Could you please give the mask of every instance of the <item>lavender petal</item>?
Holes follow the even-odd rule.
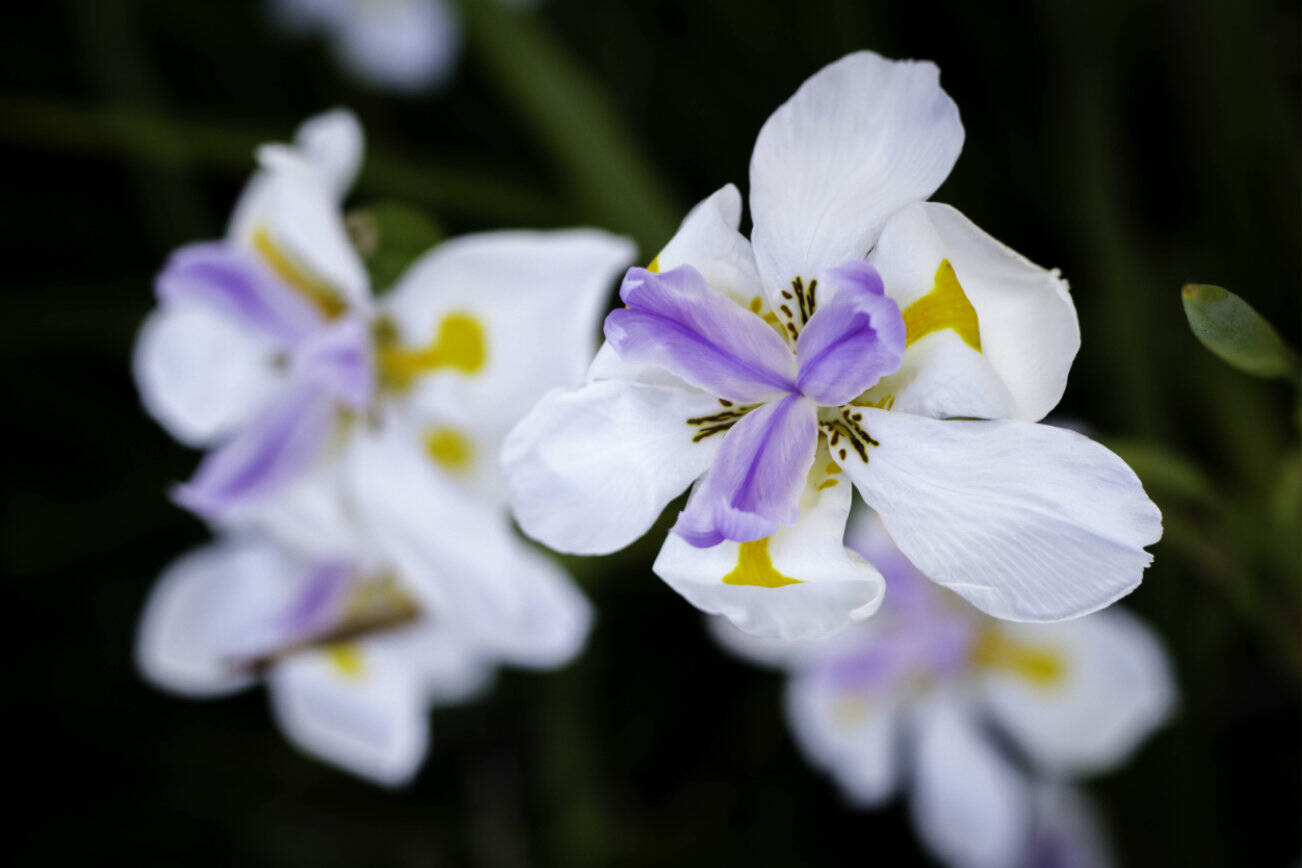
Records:
[[[297,386],[281,396],[229,441],[206,456],[193,478],[175,490],[174,499],[182,506],[205,518],[214,519],[234,505],[265,494],[286,483],[307,467],[318,454],[328,437],[336,415],[335,403],[328,390],[319,384],[311,382]]]
[[[822,406],[839,406],[847,403],[899,367],[905,346],[905,327],[896,302],[884,296],[881,278],[872,266],[862,261],[853,260],[827,272],[827,278],[838,288],[835,296],[819,308],[806,324],[797,341],[796,352],[800,367],[797,384],[800,391]]]
[[[164,302],[191,299],[215,306],[238,318],[249,326],[269,334],[287,346],[291,346],[322,325],[322,319],[306,300],[282,284],[249,252],[226,242],[202,242],[183,247],[174,252],[156,279],[158,297]]]
[[[607,315],[604,332],[613,349],[626,361],[659,366],[717,397],[740,402],[758,402],[795,391],[795,360],[782,338],[758,317],[709,287],[694,268],[685,265],[660,274],[637,268],[629,269],[619,292],[627,307]]]
[[[808,400],[798,395],[789,395],[752,411],[727,432],[713,463],[681,514],[673,530],[695,547],[709,547],[725,540],[750,541],[771,535],[784,525],[794,524],[798,516],[799,498],[814,456],[817,439],[816,407]]]

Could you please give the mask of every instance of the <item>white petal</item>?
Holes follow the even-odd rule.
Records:
[[[289,146],[267,145],[259,150],[260,169],[250,181],[237,204],[228,229],[228,239],[255,250],[267,245],[257,243],[263,233],[269,238],[281,257],[297,271],[348,306],[364,311],[370,307],[369,278],[348,237],[333,180],[305,156]],[[283,277],[284,268],[271,268]]]
[[[617,381],[597,381],[576,390],[557,390],[547,394],[507,437],[502,453],[502,465],[509,483],[513,512],[525,533],[557,551],[576,554],[607,554],[630,544],[649,529],[666,505],[709,467],[721,438],[713,435],[693,444],[697,428],[686,423],[687,419],[719,412],[717,400],[703,393]]]
[[[365,540],[347,497],[342,478],[347,444],[332,444],[312,466],[297,478],[264,497],[252,498],[225,510],[220,517],[219,527],[229,532],[253,531],[264,534],[289,550],[303,556],[356,558],[366,548]],[[345,439],[351,439],[352,431],[343,434]]]
[[[355,114],[346,109],[335,109],[307,119],[296,131],[295,143],[302,155],[321,173],[338,199],[342,199],[355,180],[362,160],[364,145],[364,134],[360,123]]]
[[[769,637],[759,637],[741,630],[723,616],[707,616],[705,620],[708,632],[717,643],[727,651],[744,660],[761,666],[783,669],[793,669],[810,659],[819,656],[828,643],[820,640],[808,641],[792,641]]]
[[[554,232],[501,232],[467,236],[443,244],[418,259],[400,279],[384,302],[384,312],[397,329],[400,346],[409,350],[437,346],[443,324],[454,316],[462,329],[476,330],[481,341],[479,354],[455,364],[444,364],[419,377],[404,398],[415,413],[437,422],[447,406],[458,407],[476,421],[475,435],[485,443],[486,454],[495,456],[508,429],[551,388],[579,386],[595,351],[600,325],[614,281],[633,259],[635,249],[629,240],[594,230],[569,230]]]
[[[1115,607],[1084,618],[1055,625],[1000,624],[991,628],[1028,654],[1046,655],[1056,668],[1042,677],[1028,677],[1015,666],[988,666],[983,683],[984,698],[993,716],[1032,760],[1051,773],[1072,774],[1099,772],[1119,765],[1154,729],[1168,719],[1175,703],[1175,689],[1170,669],[1158,639],[1147,626],[1125,611]]]
[[[1066,281],[1054,270],[1043,269],[991,238],[955,209],[938,203],[919,203],[904,209],[889,221],[868,260],[881,272],[888,295],[896,300],[908,323],[911,305],[934,292],[941,263],[947,260],[979,323],[979,352],[961,338],[955,329],[941,328],[923,336],[911,336],[900,372],[883,380],[873,392],[895,395],[895,410],[923,415],[1040,420],[1057,404],[1063,394],[1070,366],[1080,346],[1079,324]],[[930,302],[924,300],[914,311],[922,311]]]
[[[778,307],[778,293],[800,275],[806,283],[820,276],[823,270],[868,253],[886,220],[903,206],[928,198],[947,176],[963,145],[963,131],[955,104],[940,87],[938,67],[928,62],[892,62],[870,52],[857,52],[832,63],[811,77],[770,117],[759,133],[750,167],[754,252],[773,307]]]
[[[985,736],[968,710],[954,697],[937,697],[915,712],[916,755],[910,809],[918,834],[930,851],[944,864],[966,868],[1004,868],[1017,864],[1033,830],[1028,784]]]
[[[491,685],[494,673],[493,663],[466,634],[444,619],[429,618],[422,629],[405,631],[401,638],[406,646],[405,652],[415,661],[427,698],[441,705],[465,702],[483,694]]]
[[[198,549],[177,560],[166,569],[150,593],[137,631],[136,656],[142,675],[152,683],[171,692],[196,697],[224,695],[242,689],[256,679],[232,666],[232,661],[270,651],[280,637],[275,634],[275,616],[284,612],[298,587],[301,571],[293,561],[269,546],[252,542],[229,542]]]
[[[810,763],[833,777],[851,803],[865,807],[878,806],[894,794],[900,781],[901,696],[892,691],[882,690],[869,695],[862,692],[849,692],[839,687],[816,667],[794,674],[788,684],[785,699],[787,719],[795,741]]]
[[[443,477],[396,420],[389,420],[384,430],[360,440],[350,454],[350,490],[373,538],[435,614],[452,622],[457,630],[500,658],[525,666],[552,667],[568,661],[582,647],[592,619],[589,605],[565,574],[515,536],[502,506],[475,501]]]
[[[284,734],[302,750],[377,783],[393,787],[407,782],[417,771],[428,746],[428,712],[416,664],[393,645],[393,636],[354,643],[340,648],[300,653],[273,667],[268,679],[273,711]]]
[[[930,579],[953,590],[990,615],[1014,621],[1055,621],[1087,614],[1109,604],[1135,589],[1152,557],[1143,549],[1161,536],[1161,516],[1126,463],[1104,447],[1072,431],[1021,421],[946,421],[862,407],[860,427],[880,443],[866,446],[867,464],[851,449],[838,449],[836,456],[868,504],[879,512],[889,534],[907,558]]]
[[[741,195],[735,185],[728,184],[696,205],[689,213],[674,236],[654,259],[658,270],[664,272],[682,265],[691,265],[700,273],[711,288],[727,295],[747,307],[753,298],[762,298],[762,286],[749,241],[738,230],[742,207]]]
[[[234,319],[201,303],[180,302],[161,306],[148,316],[137,338],[133,358],[133,370],[141,398],[148,412],[175,438],[188,445],[198,447],[211,445],[235,432],[264,404],[281,380],[272,363],[278,348],[270,338],[247,328]]]
[[[756,636],[792,640],[820,639],[872,614],[881,603],[885,583],[876,569],[842,544],[851,501],[851,485],[845,478],[825,473],[830,457],[820,448],[801,498],[799,521],[761,541],[739,544],[729,540],[709,548],[695,548],[674,533],[669,534],[653,567],[656,573],[690,602],[707,613],[723,615],[742,630]],[[736,582],[768,582],[773,586]]]

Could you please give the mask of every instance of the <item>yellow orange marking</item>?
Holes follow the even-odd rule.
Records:
[[[751,312],[758,314],[761,312],[763,305],[762,297],[756,296],[749,301],[749,308]]]
[[[382,377],[388,384],[399,388],[408,386],[422,375],[445,369],[454,370],[470,376],[483,369],[487,358],[487,341],[484,327],[475,316],[464,312],[453,312],[445,315],[439,325],[434,340],[424,348],[408,349],[391,345],[381,347],[378,352],[378,361]]]
[[[657,256],[647,265],[647,270],[653,273],[659,273],[660,271],[659,261]]]
[[[265,263],[280,280],[298,292],[330,319],[336,318],[346,310],[347,304],[341,295],[332,285],[310,273],[277,244],[266,226],[259,226],[252,232],[252,245]]]
[[[1065,676],[1066,664],[1059,652],[1051,646],[1020,642],[1011,638],[994,628],[988,628],[981,632],[971,651],[973,663],[981,668],[1005,671],[1020,676],[1036,687],[1046,688],[1059,684]]]
[[[817,490],[822,490],[837,486],[839,481],[835,479],[828,479],[825,480],[817,486]]]
[[[364,668],[364,661],[360,647],[354,643],[344,642],[326,646],[324,650],[331,665],[341,675],[348,678],[356,678],[362,675]]]
[[[427,430],[424,439],[426,452],[433,461],[446,470],[455,473],[463,472],[471,466],[474,456],[474,449],[471,440],[458,429],[447,426],[440,426]]]
[[[824,468],[824,472],[829,475],[834,475],[842,472],[842,468],[837,463],[829,461]]]
[[[733,585],[744,585],[768,588],[776,588],[798,583],[802,581],[787,576],[777,571],[773,564],[769,551],[769,537],[753,541],[740,543],[737,566],[729,573],[723,577],[723,583]]]
[[[932,290],[909,305],[902,314],[906,328],[906,348],[931,333],[948,329],[953,330],[962,340],[976,351],[981,353],[981,344],[978,318],[975,310],[959,283],[950,261],[944,258],[937,269]]]

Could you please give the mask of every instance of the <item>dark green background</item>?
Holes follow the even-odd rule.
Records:
[[[1299,328],[1299,17],[1295,3],[1099,0],[1045,4],[546,0],[524,25],[486,8],[470,11],[465,61],[445,94],[405,101],[355,89],[315,41],[285,42],[270,29],[261,4],[211,0],[54,0],[7,7],[0,35],[0,153],[4,161],[3,353],[8,448],[1,538],[11,636],[6,670],[11,831],[21,863],[88,862],[327,865],[719,865],[910,864],[921,859],[902,809],[857,815],[796,754],[779,715],[779,679],[726,658],[704,637],[697,613],[648,572],[657,540],[576,567],[601,616],[586,655],[559,675],[507,674],[486,702],[434,712],[434,750],[415,786],[402,793],[381,792],[298,755],[274,731],[261,692],[198,704],[157,694],[136,679],[130,658],[135,615],[163,564],[206,536],[199,524],[166,503],[164,490],[196,461],[140,412],[127,366],[134,330],[151,303],[151,276],[172,246],[219,234],[260,138],[285,138],[305,115],[339,103],[357,109],[379,158],[353,201],[413,197],[453,232],[500,226],[593,223],[636,234],[648,260],[687,206],[729,179],[744,187],[753,137],[769,113],[818,67],[856,48],[936,60],[967,125],[967,149],[938,196],[1035,261],[1060,267],[1071,280],[1085,338],[1061,412],[1127,448],[1167,517],[1168,534],[1144,583],[1128,602],[1166,637],[1183,690],[1179,720],[1153,737],[1126,768],[1091,783],[1127,865],[1286,865],[1299,857],[1298,571],[1296,395],[1224,368],[1188,335],[1177,292],[1185,280],[1223,284],[1253,302],[1296,346]]]

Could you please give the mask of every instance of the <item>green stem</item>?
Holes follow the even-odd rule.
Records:
[[[36,98],[0,96],[0,114],[6,121],[0,128],[0,141],[42,148],[55,148],[88,155],[122,157],[171,168],[201,167],[245,175],[253,169],[253,154],[261,143],[285,139],[284,129],[240,129],[228,123],[184,119],[118,106],[89,107],[50,102]],[[370,148],[357,187],[360,193],[419,201],[443,214],[520,225],[552,225],[570,216],[562,201],[499,173],[450,165],[445,161],[434,165],[412,161],[386,150]]]
[[[485,0],[462,0],[469,38],[477,57],[506,98],[531,127],[556,164],[585,218],[614,231],[630,233],[649,254],[670,239],[682,214],[605,91],[573,59],[536,18]]]

